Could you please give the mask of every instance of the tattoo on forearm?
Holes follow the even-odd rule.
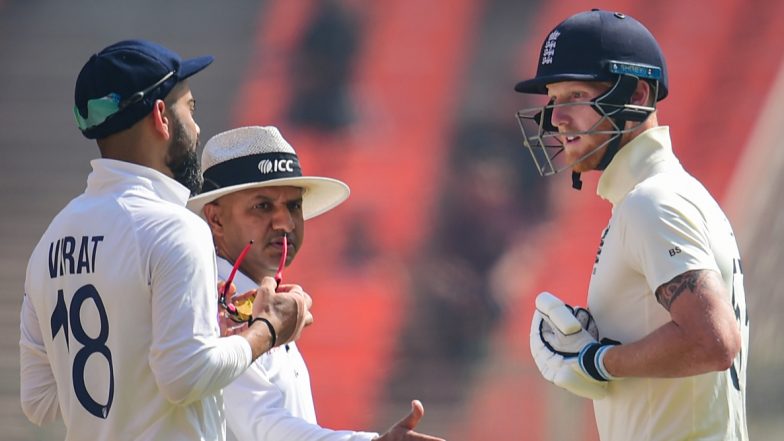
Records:
[[[657,289],[655,294],[658,302],[669,312],[673,303],[681,294],[688,290],[693,293],[699,285],[701,285],[705,276],[704,271],[697,270],[687,272],[677,276],[667,283],[661,286]]]

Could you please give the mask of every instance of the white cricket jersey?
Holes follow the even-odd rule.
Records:
[[[745,409],[745,378],[748,343],[748,324],[739,251],[729,222],[716,202],[702,185],[684,170],[672,151],[668,127],[657,127],[644,132],[621,149],[600,178],[597,193],[613,205],[612,217],[602,237],[589,287],[588,305],[598,325],[600,336],[624,342],[637,341],[672,320],[668,311],[656,301],[655,290],[684,272],[702,269],[719,271],[722,276],[742,333],[742,348],[731,369],[682,378],[623,378],[609,382],[608,398],[593,401],[601,441],[747,440]]]
[[[329,441],[350,441],[371,440],[379,435],[375,433],[331,430],[318,427],[312,397],[308,369],[294,342],[284,346],[277,347],[260,356],[251,367],[224,389],[224,395],[229,439],[244,441],[262,440],[269,441],[304,441],[308,440]],[[238,294],[256,289],[258,284],[238,270],[234,282]],[[218,257],[218,276],[220,280],[227,280],[233,266],[229,262]]]
[[[23,410],[32,423],[40,424],[53,420],[61,413],[67,429],[66,440],[220,440],[225,438],[221,389],[248,367],[251,361],[251,347],[243,337],[218,338],[216,294],[216,267],[210,232],[202,220],[184,207],[190,191],[176,181],[150,168],[121,161],[94,159],[85,192],[70,202],[53,220],[33,252],[28,264],[21,315],[21,398]]]

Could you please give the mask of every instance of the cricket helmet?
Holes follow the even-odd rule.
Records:
[[[608,141],[577,161],[581,161],[607,144],[608,148],[597,169],[604,170],[620,147],[620,135],[635,128],[626,128],[626,121],[642,123],[655,111],[655,102],[650,106],[631,105],[630,100],[640,79],[649,82],[658,102],[668,95],[667,68],[661,48],[649,30],[634,18],[621,13],[595,9],[571,16],[556,26],[547,36],[542,45],[535,77],[517,83],[515,90],[522,93],[547,94],[547,84],[565,81],[597,81],[611,84],[607,91],[586,104],[592,106],[603,118],[612,122],[612,130],[577,133],[575,135],[601,133],[612,135]],[[517,114],[524,136],[524,144],[531,152],[540,174],[550,175],[571,167],[577,162],[559,166],[552,161],[564,149],[557,137],[558,130],[550,120],[552,109],[560,104],[549,103],[544,107],[521,110]]]

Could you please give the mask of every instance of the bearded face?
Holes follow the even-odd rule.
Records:
[[[171,140],[168,151],[168,156],[166,164],[172,172],[174,179],[181,184],[190,190],[192,196],[198,194],[201,189],[202,183],[202,179],[200,171],[200,165],[197,150],[199,143],[198,135],[189,133],[180,119],[175,116],[172,120],[173,127]]]

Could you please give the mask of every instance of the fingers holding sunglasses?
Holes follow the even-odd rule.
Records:
[[[310,311],[312,300],[298,285],[281,285],[276,293],[276,281],[271,277],[265,277],[257,290],[256,298],[253,304],[253,318],[259,317],[268,319],[277,333],[276,346],[285,344],[297,339],[305,327],[313,322],[313,317]]]
[[[297,327],[290,341],[294,341],[298,339],[304,327],[311,325],[313,322],[313,316],[310,310],[313,302],[311,296],[304,291],[300,285],[280,285],[277,290],[277,294],[284,293],[290,294],[294,296],[298,303],[299,313]]]
[[[279,285],[276,292],[281,293],[285,292],[300,296],[305,300],[305,303],[308,309],[312,306],[312,300],[311,296],[304,291],[301,286],[294,284],[285,284],[283,285]]]
[[[222,308],[219,309],[218,321],[220,332],[221,337],[224,337],[239,334],[246,330],[248,327],[247,322],[239,322],[233,319],[228,311]]]

